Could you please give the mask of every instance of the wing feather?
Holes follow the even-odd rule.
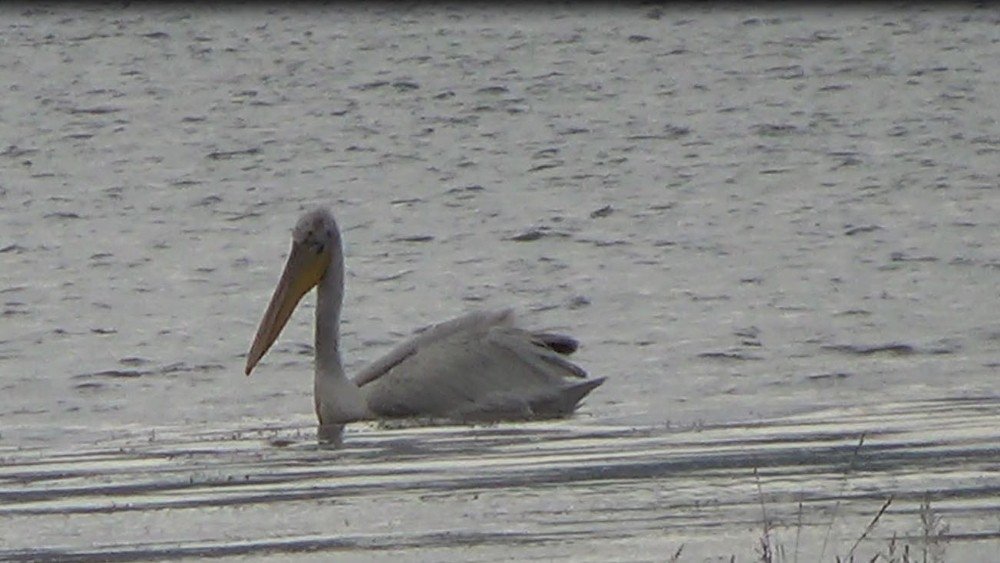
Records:
[[[513,310],[508,308],[494,311],[478,311],[417,330],[415,336],[399,344],[385,355],[363,369],[354,378],[355,384],[361,387],[383,376],[395,366],[414,354],[416,350],[447,338],[458,333],[484,333],[490,328],[496,326],[507,326],[513,324]]]
[[[394,349],[357,375],[355,380],[361,387],[369,408],[381,416],[427,416],[467,420],[494,420],[560,416],[571,413],[581,399],[604,380],[592,379],[579,384],[573,381],[587,376],[584,371],[559,353],[576,350],[576,341],[568,337],[546,333],[533,333],[513,326],[513,313],[509,310],[469,314],[426,329]]]

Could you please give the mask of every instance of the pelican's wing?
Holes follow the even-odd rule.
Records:
[[[477,311],[444,322],[419,329],[417,335],[399,344],[385,355],[363,369],[353,377],[355,384],[361,387],[385,375],[388,371],[421,348],[459,333],[472,333],[483,334],[489,329],[496,326],[513,326],[513,309],[504,309],[495,311]]]
[[[555,417],[571,413],[583,397],[603,382],[603,378],[587,379],[584,371],[563,356],[576,350],[576,341],[561,335],[523,330],[513,326],[513,313],[509,310],[492,312],[478,312],[430,327],[394,349],[360,373],[355,379],[365,396],[369,409],[381,416],[428,416],[470,420],[489,420]]]

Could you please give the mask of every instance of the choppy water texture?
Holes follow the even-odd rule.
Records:
[[[0,559],[126,561],[190,557],[481,561],[503,559],[646,560],[755,558],[765,531],[787,560],[845,557],[887,500],[885,511],[853,552],[866,560],[895,544],[949,560],[988,561],[1000,548],[1000,187],[1000,20],[994,10],[755,10],[682,8],[370,8],[122,9],[2,7],[0,212]],[[579,363],[608,379],[571,421],[479,427],[351,427],[344,450],[319,449],[312,443],[310,299],[251,380],[241,376],[242,361],[302,209],[331,205],[345,231],[349,272],[343,346],[350,369],[373,358],[417,327],[479,307],[516,306],[529,325],[572,332],[583,342]]]

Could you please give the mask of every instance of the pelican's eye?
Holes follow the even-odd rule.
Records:
[[[321,254],[324,250],[325,246],[322,241],[314,240],[310,240],[307,244],[311,250],[317,254]]]

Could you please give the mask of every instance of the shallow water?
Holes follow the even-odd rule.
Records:
[[[685,552],[751,555],[768,521],[771,539],[787,556],[847,555],[883,502],[892,499],[875,532],[853,552],[866,560],[887,549],[889,538],[897,535],[900,546],[947,550],[948,560],[987,560],[1000,538],[1000,491],[995,476],[1000,429],[1000,404],[995,400],[973,399],[885,405],[876,409],[850,409],[764,421],[678,430],[557,423],[471,428],[439,427],[384,430],[361,428],[349,434],[350,446],[343,450],[319,450],[303,428],[272,425],[196,432],[186,427],[138,431],[94,444],[53,452],[45,448],[4,451],[0,516],[5,522],[4,560],[141,560],[183,557],[280,556],[497,560],[516,552],[518,558],[657,559],[682,547]],[[927,536],[920,525],[919,508],[926,500],[942,523]]]
[[[803,560],[846,554],[887,497],[894,499],[858,553],[885,550],[893,531],[922,542],[919,506],[926,493],[948,527],[937,531],[949,560],[986,560],[998,547],[1000,313],[999,68],[995,63],[997,15],[985,9],[886,11],[635,9],[251,9],[216,11],[4,8],[0,71],[5,91],[0,190],[0,450],[4,458],[0,513],[0,557],[18,559],[135,559],[283,555],[468,560],[550,558],[663,560],[684,544],[681,560],[754,556],[764,521],[773,519],[789,560],[796,542]],[[527,325],[570,331],[584,343],[578,359],[592,374],[610,377],[572,421],[494,427],[352,428],[344,451],[317,450],[311,443],[310,299],[250,380],[240,374],[244,355],[288,246],[289,230],[303,208],[331,205],[345,231],[348,273],[344,352],[355,369],[416,328],[476,308],[514,305]]]

